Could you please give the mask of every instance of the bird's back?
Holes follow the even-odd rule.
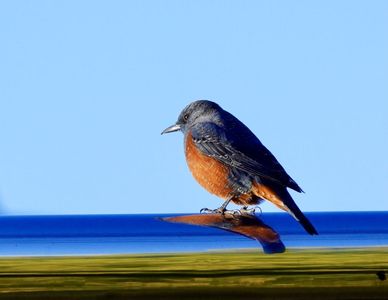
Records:
[[[237,118],[228,112],[223,110],[220,113],[218,125],[222,128],[226,134],[223,138],[225,139],[224,143],[230,143],[235,150],[242,153],[256,162],[261,165],[267,170],[269,175],[286,187],[293,189],[299,192],[303,191],[298,185],[287,173],[272,153],[266,148],[252,131],[243,123]]]

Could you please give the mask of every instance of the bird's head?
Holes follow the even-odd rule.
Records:
[[[220,106],[214,102],[207,100],[198,100],[191,103],[184,108],[180,114],[176,123],[173,125],[165,129],[161,134],[163,134],[178,131],[180,130],[184,133],[196,123],[201,122],[212,121],[220,110],[222,110]]]

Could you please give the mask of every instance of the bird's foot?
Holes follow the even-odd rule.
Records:
[[[202,208],[200,211],[201,214],[224,214],[226,210],[221,208],[214,209]]]
[[[242,215],[241,210],[227,210],[221,207],[216,209],[211,209],[205,208],[201,209],[200,212],[202,214],[217,214],[226,215],[230,216],[235,217]]]
[[[242,215],[241,211],[237,209],[233,210],[228,210],[223,213],[226,214],[233,216],[231,217],[237,217]]]
[[[255,206],[251,208],[247,207],[249,206],[246,206],[242,207],[239,211],[241,215],[251,215],[249,216],[255,215],[257,207],[261,213],[261,211],[260,207],[256,206]]]

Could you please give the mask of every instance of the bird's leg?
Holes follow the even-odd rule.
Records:
[[[224,213],[225,212],[228,205],[234,197],[235,196],[230,196],[230,198],[229,196],[225,202],[224,200],[224,202],[221,206],[221,207],[216,210],[218,210],[222,213]]]
[[[213,210],[206,208],[202,208],[200,211],[200,213],[216,213],[225,214],[226,210],[227,212],[226,208],[230,202],[234,197],[235,196],[229,196],[219,208]]]

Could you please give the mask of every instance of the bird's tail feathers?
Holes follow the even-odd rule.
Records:
[[[307,218],[301,211],[292,198],[287,189],[284,193],[288,195],[284,197],[283,202],[286,209],[303,227],[309,234],[314,235],[318,235],[318,233],[314,226],[312,224]]]
[[[281,209],[286,211],[292,215],[303,227],[309,234],[314,235],[319,234],[312,224],[302,212],[296,204],[289,193],[286,188],[277,188],[276,192],[272,189],[262,184],[255,184],[253,187],[253,193],[258,196],[271,202]]]
[[[309,234],[313,235],[318,234],[318,233],[314,226],[306,217],[301,211],[294,201],[291,197],[291,195],[289,195],[291,201],[287,201],[288,203],[284,205],[288,208],[287,210],[303,227]]]

